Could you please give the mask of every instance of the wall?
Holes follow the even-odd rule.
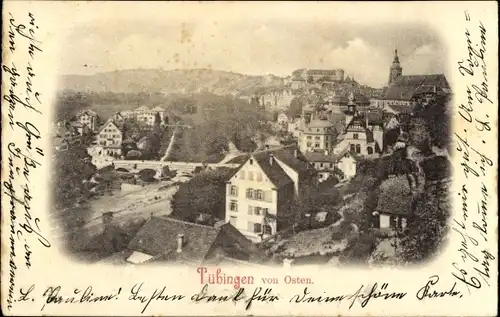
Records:
[[[337,168],[338,168],[343,172],[345,177],[347,178],[351,178],[355,176],[356,172],[356,161],[350,156],[348,156],[341,159],[340,160],[337,164]]]
[[[260,238],[259,234],[249,230],[249,222],[262,224],[264,216],[262,211],[260,215],[249,215],[249,206],[255,207],[268,208],[269,214],[277,215],[278,197],[274,184],[271,183],[255,160],[251,165],[249,159],[242,167],[230,180],[226,187],[226,222],[230,222],[232,216],[238,217],[232,225],[246,236],[255,239]],[[263,201],[246,198],[247,188],[258,189],[268,193],[264,194],[264,198],[270,198],[269,201]],[[231,200],[237,201],[237,211],[230,211],[230,206]],[[230,185],[237,186],[237,195],[233,197],[230,193]],[[253,181],[247,178],[250,171],[253,175]],[[261,181],[256,180],[258,173],[261,173]],[[242,172],[245,174],[242,179]],[[276,228],[274,223],[274,230]]]
[[[383,229],[390,228],[390,215],[380,214],[380,229]]]

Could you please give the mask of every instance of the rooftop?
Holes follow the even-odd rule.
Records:
[[[389,86],[383,99],[388,100],[410,100],[414,97],[415,93],[420,93],[423,91],[434,91],[435,88],[439,90],[446,90],[450,88],[449,84],[444,74],[433,74],[431,75],[415,75],[401,76],[393,83]]]
[[[228,234],[247,247],[251,247],[251,242],[246,240],[245,236],[235,237],[240,233],[235,233],[236,229],[230,230],[232,226],[228,223],[223,225],[218,228],[178,220],[166,217],[151,217],[144,225],[129,244],[127,248],[131,251],[137,251],[151,257],[152,260],[163,259],[175,260],[181,262],[195,264],[200,264],[206,259],[210,252],[219,235],[223,230],[225,235],[224,241],[234,246],[234,240],[226,238]],[[177,252],[177,238],[179,234],[183,234],[184,244],[182,248],[182,252]]]
[[[328,128],[333,127],[333,125],[330,121],[326,120],[313,120],[306,126],[309,128]]]

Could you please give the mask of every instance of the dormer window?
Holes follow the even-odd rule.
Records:
[[[253,163],[253,161],[252,157],[249,161],[249,162],[252,166]]]

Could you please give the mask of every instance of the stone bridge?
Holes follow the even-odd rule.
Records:
[[[174,171],[174,170],[180,173],[192,173],[198,167],[210,169],[214,169],[223,167],[232,168],[236,168],[240,166],[240,164],[214,163],[206,163],[186,162],[164,161],[132,160],[114,160],[113,163],[115,169],[125,170],[129,172],[135,173],[145,169],[152,169],[157,171],[163,168],[168,166],[169,170]]]

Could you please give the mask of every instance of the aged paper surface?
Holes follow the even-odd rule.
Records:
[[[55,2],[4,1],[2,44],[2,247],[1,304],[3,315],[123,315],[475,316],[496,316],[497,298],[497,133],[498,23],[495,2],[328,3],[272,2],[265,3]]]

